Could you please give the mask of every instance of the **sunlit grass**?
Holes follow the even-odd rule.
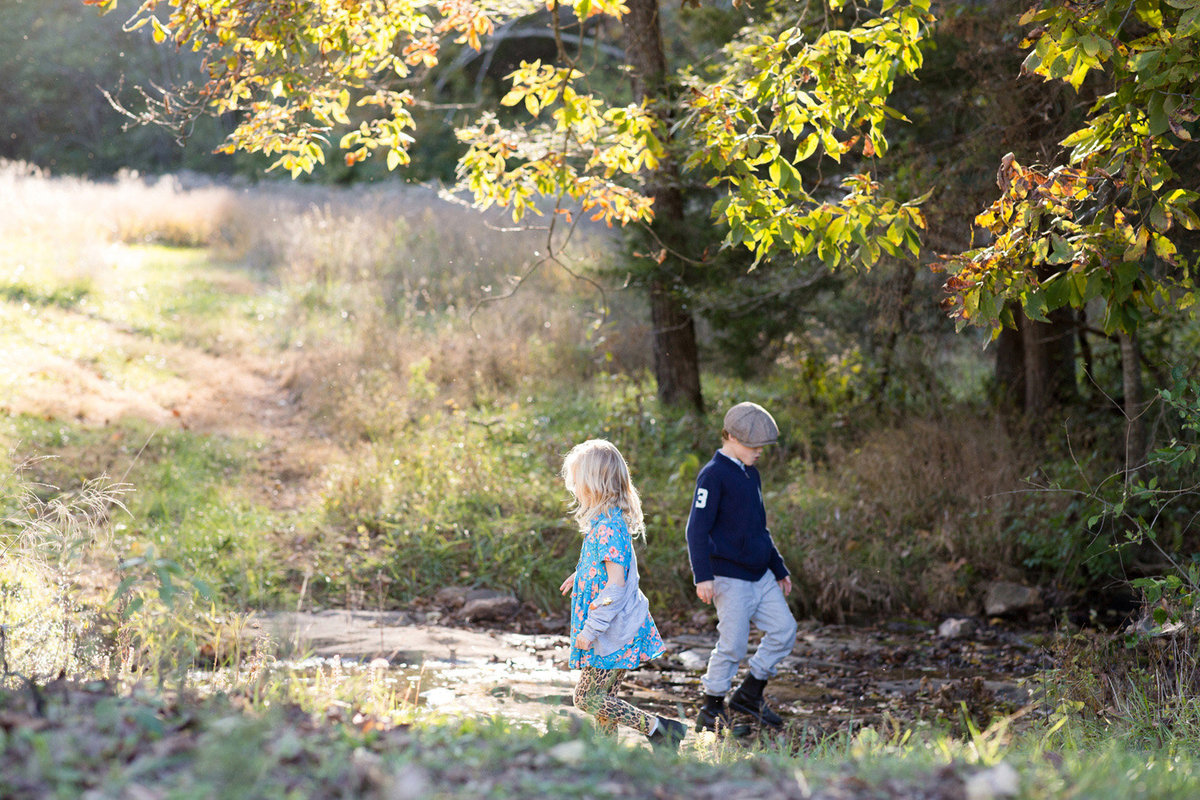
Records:
[[[74,673],[78,664],[73,654],[74,637],[68,610],[59,602],[53,602],[52,598],[61,598],[64,590],[55,577],[14,558],[0,558],[0,620],[5,629],[5,658],[9,669],[16,673],[46,678],[64,670]]]

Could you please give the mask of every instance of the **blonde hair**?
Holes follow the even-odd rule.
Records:
[[[632,483],[628,467],[622,455],[612,443],[601,439],[591,439],[576,445],[565,457],[561,473],[567,489],[574,495],[573,516],[585,534],[598,516],[614,506],[622,512],[632,537],[644,536],[645,527],[639,495]]]

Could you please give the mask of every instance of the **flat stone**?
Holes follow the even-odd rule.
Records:
[[[1040,593],[1037,588],[1024,586],[1020,584],[1002,581],[996,581],[989,585],[984,604],[987,616],[1001,616],[1038,609],[1042,604]]]
[[[460,586],[446,586],[439,589],[434,596],[434,601],[440,606],[454,610],[460,608],[465,604],[467,597],[468,589]]]
[[[939,638],[952,640],[966,638],[973,636],[977,629],[977,623],[973,620],[969,618],[948,618],[941,623],[936,634]]]
[[[470,621],[502,621],[512,618],[520,610],[520,604],[516,597],[509,595],[494,596],[468,600],[460,610],[457,616]]]
[[[685,670],[692,671],[702,671],[706,669],[710,651],[693,648],[678,653],[677,657]]]

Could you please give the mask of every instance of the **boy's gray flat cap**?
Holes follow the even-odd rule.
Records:
[[[777,442],[779,431],[777,425],[771,414],[758,404],[751,402],[742,402],[729,409],[724,418],[724,428],[729,435],[748,447],[759,447]]]

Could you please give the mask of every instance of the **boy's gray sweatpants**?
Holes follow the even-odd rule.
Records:
[[[715,577],[713,602],[718,616],[718,641],[709,658],[707,671],[701,681],[704,692],[710,695],[723,695],[729,691],[741,661],[747,653],[751,622],[765,634],[749,663],[750,673],[757,679],[766,680],[775,676],[778,663],[792,651],[795,642],[797,625],[784,596],[773,574],[768,570],[762,578],[755,582],[720,576]]]

